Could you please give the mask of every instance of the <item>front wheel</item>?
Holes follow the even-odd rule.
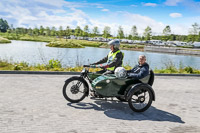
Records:
[[[64,85],[63,88],[63,95],[65,98],[67,100],[72,103],[76,103],[81,101],[85,98],[88,93],[89,89],[87,85],[86,84],[84,79],[80,77],[74,77],[70,78],[66,80]]]
[[[142,112],[148,109],[151,105],[153,97],[151,90],[148,87],[144,86],[140,86],[138,87],[133,91],[132,91],[130,96],[128,100],[129,107],[134,111],[137,112]]]

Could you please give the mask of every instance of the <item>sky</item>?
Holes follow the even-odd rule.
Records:
[[[144,0],[75,0],[9,0],[0,0],[0,17],[7,21],[9,25],[13,24],[15,28],[16,27],[33,28],[42,26],[47,27],[47,26],[52,27],[54,26],[58,29],[61,25],[65,30],[66,26],[70,26],[70,28],[75,28],[79,26],[83,29],[85,25],[88,25],[90,32],[96,25],[99,29],[101,34],[105,26],[109,26],[111,29],[111,34],[116,37],[119,26],[123,28],[125,35],[129,35],[131,31],[131,27],[135,25],[139,34],[141,35],[144,33],[144,29],[148,26],[150,26],[152,30],[153,35],[157,35],[162,34],[164,28],[169,25],[173,34],[187,35],[195,22],[200,24],[200,0]]]

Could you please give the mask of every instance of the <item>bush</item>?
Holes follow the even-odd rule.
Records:
[[[184,70],[185,71],[188,73],[193,73],[193,68],[189,66],[187,67],[185,67]]]
[[[53,60],[49,60],[49,64],[47,65],[50,69],[53,68],[61,68],[62,67],[60,61],[52,59]]]

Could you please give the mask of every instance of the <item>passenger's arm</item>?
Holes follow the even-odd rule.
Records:
[[[146,66],[145,66],[141,68],[139,73],[128,73],[128,77],[131,77],[135,79],[141,79],[145,77],[149,74],[149,68]]]

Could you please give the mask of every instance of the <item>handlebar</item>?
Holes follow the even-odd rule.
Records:
[[[83,67],[90,67],[90,65],[83,65]]]

